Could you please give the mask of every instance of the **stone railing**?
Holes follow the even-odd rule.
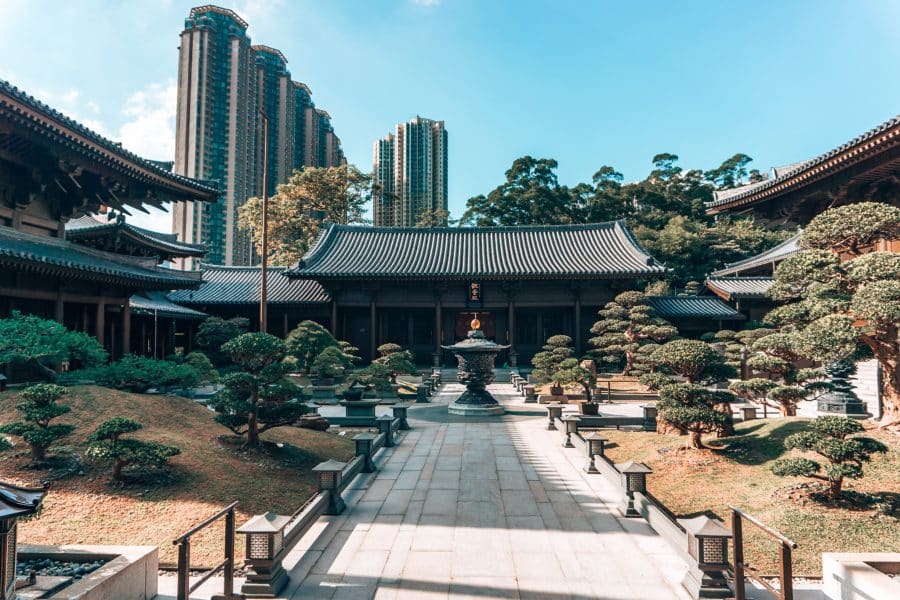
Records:
[[[601,476],[619,492],[618,509],[624,517],[643,518],[689,566],[682,585],[694,598],[717,597],[730,597],[731,592],[726,576],[734,571],[728,560],[728,540],[732,538],[731,532],[721,520],[703,516],[687,519],[680,519],[647,489],[647,475],[653,472],[645,464],[632,461],[614,464],[605,454],[606,439],[602,435],[602,427],[618,427],[624,424],[638,430],[655,430],[656,413],[647,407],[642,417],[628,418],[622,422],[615,422],[610,418],[581,416],[572,414],[562,415],[562,405],[548,405],[548,430],[560,430],[564,436],[563,446],[580,452],[585,456],[584,472]]]
[[[355,457],[347,463],[331,460],[318,464],[313,470],[318,476],[319,491],[290,516],[280,517],[271,513],[256,516],[236,530],[248,537],[245,564],[247,568],[246,580],[240,591],[245,597],[276,597],[287,582],[288,576],[282,565],[282,561],[300,539],[322,515],[339,515],[346,507],[342,494],[351,484],[356,476],[377,471],[375,458],[379,450],[396,446],[398,432],[410,429],[406,417],[406,406],[395,405],[394,417],[386,415],[376,418],[373,427],[379,428],[379,433],[362,433],[354,436],[355,448]],[[256,528],[257,523],[264,525]]]

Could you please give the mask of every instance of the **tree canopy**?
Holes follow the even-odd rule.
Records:
[[[278,186],[276,194],[269,198],[269,225],[268,248],[270,265],[289,265],[298,261],[314,241],[324,223],[346,224],[365,223],[365,205],[373,196],[373,177],[351,165],[342,165],[337,167],[308,167],[294,172],[287,182]],[[258,253],[262,253],[262,198],[250,198],[239,210],[238,227],[250,231],[252,239]]]
[[[594,223],[624,218],[647,251],[673,269],[674,280],[679,284],[692,280],[701,280],[712,270],[763,251],[786,239],[791,234],[758,226],[749,218],[722,217],[714,221],[704,213],[704,202],[712,200],[713,190],[731,188],[763,177],[756,171],[748,168],[751,158],[740,152],[726,160],[718,167],[707,171],[683,169],[678,163],[678,155],[663,153],[653,156],[651,172],[644,180],[623,184],[623,176],[614,167],[606,165],[599,168],[590,181],[569,187],[559,183],[556,173],[558,162],[552,159],[527,156],[516,159],[505,174],[505,181],[490,192],[469,199],[459,225],[494,226]]]

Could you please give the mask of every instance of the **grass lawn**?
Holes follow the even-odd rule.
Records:
[[[316,480],[309,468],[326,459],[349,460],[354,455],[352,439],[331,434],[291,427],[276,428],[263,434],[265,450],[245,452],[226,429],[213,421],[213,413],[201,405],[180,397],[133,394],[96,386],[73,386],[60,401],[73,409],[53,423],[75,423],[77,431],[57,443],[82,456],[89,435],[101,421],[117,416],[128,417],[143,423],[145,428],[133,436],[180,447],[181,454],[173,458],[166,477],[137,479],[121,487],[110,483],[107,465],[86,463],[82,475],[74,474],[53,481],[39,517],[22,523],[19,536],[22,543],[159,545],[161,562],[174,563],[177,559],[171,540],[234,500],[240,500],[238,526],[250,516],[270,510],[289,515],[317,490]],[[48,478],[48,471],[22,468],[28,464],[27,445],[19,438],[10,437],[16,448],[0,453],[0,479],[33,486]],[[221,525],[198,537],[192,548],[192,564],[210,566],[220,561],[223,551]],[[16,392],[0,393],[0,423],[18,419]],[[242,559],[244,543],[236,545]]]
[[[607,454],[615,462],[633,460],[645,462],[655,471],[648,478],[648,489],[680,517],[714,513],[730,522],[729,504],[738,506],[799,544],[794,553],[794,574],[800,576],[821,576],[821,552],[900,552],[900,520],[867,506],[844,508],[824,506],[810,499],[800,484],[813,481],[805,478],[780,478],[770,472],[771,463],[784,455],[783,441],[785,437],[805,427],[806,419],[788,418],[738,423],[736,436],[727,440],[732,445],[727,452],[682,450],[687,438],[641,432],[603,431],[610,441]],[[845,480],[845,489],[893,498],[895,506],[900,492],[900,439],[888,433],[874,429],[864,434],[881,440],[891,448],[888,454],[876,456],[871,463],[864,465],[865,478],[859,480]],[[779,571],[776,543],[752,525],[745,525],[748,543],[746,560],[764,574],[775,574]]]

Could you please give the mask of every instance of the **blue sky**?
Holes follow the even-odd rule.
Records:
[[[514,159],[525,154],[558,159],[560,181],[569,184],[587,180],[602,164],[612,164],[631,181],[647,174],[651,157],[658,152],[676,152],[684,166],[710,168],[737,151],[748,153],[762,169],[807,158],[825,151],[899,113],[900,3],[889,0],[750,2],[635,2],[495,0],[239,0],[221,3],[242,15],[250,24],[251,40],[283,50],[294,78],[310,85],[317,105],[329,111],[350,161],[369,170],[373,141],[415,114],[446,121],[450,139],[450,209],[458,217],[468,197],[494,188]],[[0,0],[0,75],[149,158],[171,159],[174,151],[174,106],[178,36],[190,7],[201,3],[167,0]],[[167,215],[142,219],[144,225],[169,228]]]

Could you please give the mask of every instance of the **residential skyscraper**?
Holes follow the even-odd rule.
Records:
[[[250,259],[250,245],[247,236],[237,234],[237,209],[257,190],[256,131],[256,78],[252,76],[256,56],[246,32],[248,24],[231,10],[212,6],[192,8],[181,36],[177,98],[175,172],[189,177],[218,182],[222,193],[216,204],[198,202],[176,203],[173,213],[173,229],[181,241],[206,244],[208,248],[207,261],[223,264],[247,264]]]
[[[375,224],[385,226],[414,226],[420,214],[425,211],[447,210],[448,200],[447,172],[448,166],[448,136],[443,122],[417,117],[407,122],[396,125],[394,134],[377,141],[374,146],[374,160],[373,169],[376,183],[381,189],[380,197],[374,200],[373,214]]]
[[[263,45],[252,45],[247,33],[248,24],[231,10],[211,5],[192,8],[181,35],[176,126],[176,160],[173,168],[176,173],[199,179],[216,181],[223,193],[217,203],[178,203],[173,210],[173,230],[183,242],[204,243],[208,247],[207,262],[229,265],[249,265],[256,260],[248,235],[237,228],[238,210],[249,198],[261,195],[264,171],[268,176],[268,194],[275,194],[278,184],[286,182],[294,170],[306,166],[316,167],[335,166],[345,163],[339,138],[335,135],[329,114],[315,107],[308,86],[291,79],[286,57],[277,49]],[[263,130],[261,112],[268,118],[267,164],[263,165]],[[191,267],[189,258],[182,266]]]

